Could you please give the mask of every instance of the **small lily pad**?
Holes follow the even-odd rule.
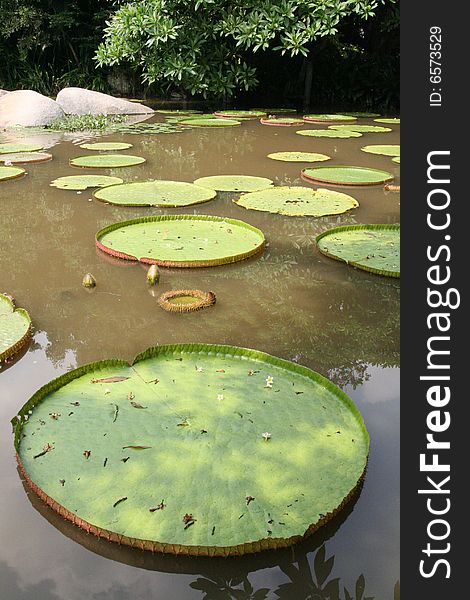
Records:
[[[303,152],[291,152],[288,151],[284,152],[279,152],[268,154],[268,158],[275,160],[289,162],[320,162],[332,159],[327,155],[319,153]]]
[[[17,178],[23,176],[26,172],[25,170],[19,167],[9,166],[0,166],[0,181],[3,181]]]
[[[333,125],[329,126],[329,129],[340,131],[353,131],[365,133],[369,132],[374,133],[372,132],[382,133],[389,132],[393,129],[386,127],[370,125],[352,124],[350,125]]]
[[[214,305],[216,301],[215,293],[211,292],[205,292],[201,290],[172,290],[163,293],[158,300],[159,305],[165,310],[169,312],[184,313],[196,311]]]
[[[309,122],[326,124],[333,123],[343,123],[347,122],[350,123],[354,123],[357,119],[353,116],[341,114],[307,114],[309,115],[304,115],[303,120]]]
[[[325,231],[316,238],[318,249],[327,256],[339,260],[363,270],[390,277],[400,277],[400,225],[370,224],[368,225],[356,225],[339,227]]]
[[[361,150],[367,153],[383,155],[388,156],[400,156],[400,145],[368,145],[361,148]]]
[[[343,139],[348,138],[352,138],[361,137],[362,133],[349,130],[339,131],[328,129],[324,130],[318,129],[312,129],[308,130],[296,131],[297,134],[309,137],[326,138],[341,138]]]
[[[244,208],[291,216],[309,216],[318,217],[341,214],[359,206],[358,202],[352,197],[346,194],[326,189],[314,189],[298,186],[291,187],[281,187],[245,194],[234,202]]]
[[[225,110],[221,111],[217,111],[213,113],[216,117],[228,118],[241,119],[245,119],[260,118],[266,116],[266,114],[264,111],[254,110]]]
[[[70,165],[83,168],[113,168],[134,166],[146,162],[145,158],[136,156],[119,154],[118,155],[114,154],[109,155],[105,154],[101,154],[97,155],[93,155],[81,156],[70,160]]]
[[[94,188],[124,183],[121,178],[101,175],[78,175],[76,176],[65,176],[57,178],[50,183],[51,186],[61,189],[78,191],[87,189],[88,188]]]
[[[236,175],[220,175],[218,176],[210,176],[197,179],[194,183],[200,186],[206,187],[213,190],[231,192],[245,192],[265,189],[273,185],[273,181],[267,178],[254,176]]]
[[[24,164],[39,163],[48,161],[52,159],[52,155],[48,153],[44,152],[19,152],[15,153],[1,154],[0,157],[0,165],[3,161],[4,163],[9,162],[13,164]]]
[[[295,118],[280,117],[278,118],[261,118],[260,122],[264,125],[275,126],[296,126],[303,125],[304,123],[303,119]]]
[[[85,143],[80,145],[80,149],[81,148],[89,150],[102,151],[116,151],[125,150],[131,148],[133,145],[129,143],[119,142],[95,142],[93,143]]]
[[[308,168],[302,171],[302,177],[308,181],[323,183],[333,185],[348,185],[361,186],[376,185],[391,181],[394,179],[393,175],[386,171],[366,167],[350,166],[324,166]]]
[[[0,154],[11,153],[26,152],[30,152],[39,151],[43,149],[43,145],[38,144],[16,143],[0,143]]]
[[[183,126],[206,127],[225,127],[236,126],[241,125],[241,122],[236,120],[231,119],[217,118],[194,118],[182,121],[178,124]]]
[[[146,135],[169,134],[174,134],[182,131],[182,129],[176,125],[168,122],[162,122],[150,123],[142,122],[144,123],[126,124],[122,124],[113,128],[114,132],[122,134],[133,134]]]
[[[216,196],[216,190],[185,182],[173,181],[156,180],[154,181],[125,183],[104,187],[94,192],[93,196],[99,200],[113,204],[127,206],[145,206],[176,207],[187,206],[206,202],[212,199]]]
[[[378,119],[374,119],[374,121],[382,123],[391,124],[400,124],[400,118],[376,118]]]
[[[16,308],[14,302],[8,295],[0,293],[0,362],[4,361],[23,349],[29,342],[31,338],[31,328],[32,330],[31,320],[27,311],[21,308]]]

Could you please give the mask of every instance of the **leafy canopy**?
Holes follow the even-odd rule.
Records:
[[[241,0],[234,1],[218,0],[144,0],[137,2],[121,2],[106,26],[104,41],[97,50],[96,58],[99,65],[113,65],[127,63],[142,73],[144,82],[157,85],[163,92],[176,87],[194,94],[228,96],[241,89],[249,90],[257,85],[256,69],[250,65],[250,56],[260,50],[270,50],[293,56],[300,54],[308,56],[314,41],[324,37],[335,35],[342,20],[353,15],[363,20],[373,17],[379,4],[395,0]]]

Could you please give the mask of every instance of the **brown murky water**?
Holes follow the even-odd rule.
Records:
[[[90,192],[77,193],[48,187],[51,179],[81,172],[68,166],[69,158],[88,153],[77,146],[85,136],[35,133],[27,137],[28,141],[40,140],[55,155],[52,162],[27,166],[28,177],[0,184],[0,291],[7,291],[31,314],[35,328],[34,341],[25,356],[0,372],[0,487],[3,496],[0,517],[0,595],[3,600],[41,600],[254,599],[303,600],[321,598],[336,599],[335,586],[346,587],[355,600],[365,579],[365,595],[381,600],[391,600],[398,574],[399,462],[399,281],[360,272],[318,254],[313,238],[327,227],[352,223],[393,223],[399,221],[399,195],[379,187],[343,189],[357,199],[361,206],[347,215],[319,219],[283,217],[236,207],[230,194],[221,194],[213,201],[187,209],[169,209],[114,207],[92,200]],[[291,550],[232,560],[216,561],[156,556],[120,548],[79,532],[26,494],[16,470],[9,420],[37,388],[65,371],[83,363],[110,357],[129,359],[151,345],[177,342],[211,342],[247,346],[300,362],[333,379],[349,393],[361,409],[372,440],[367,477],[360,496],[338,518],[305,543]],[[138,136],[109,135],[102,139],[134,143],[131,153],[146,157],[146,164],[125,169],[81,171],[117,175],[128,181],[155,178],[191,181],[202,176],[217,174],[266,175],[282,185],[302,185],[299,163],[283,163],[265,158],[269,152],[293,150],[325,152],[334,158],[329,164],[366,165],[387,170],[399,177],[399,167],[390,158],[362,153],[360,146],[376,143],[399,143],[397,125],[391,133],[371,133],[352,139],[317,139],[295,135],[296,128],[275,128],[248,121],[238,128],[190,130],[170,135]],[[95,250],[95,231],[112,222],[148,214],[210,214],[240,218],[264,230],[269,245],[261,256],[234,265],[194,270],[162,269],[160,284],[152,291],[147,286],[144,267],[118,261]],[[164,290],[195,287],[216,292],[217,305],[198,314],[169,314],[159,308],[156,297]],[[84,273],[92,272],[99,285],[91,293],[80,286]]]

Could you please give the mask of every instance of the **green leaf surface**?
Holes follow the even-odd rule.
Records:
[[[168,266],[185,267],[214,266],[239,261],[255,254],[263,249],[265,241],[263,233],[258,229],[242,221],[233,219],[209,216],[181,215],[182,216],[171,215],[167,216],[147,217],[113,224],[99,231],[96,236],[98,247],[104,251],[119,257]]]
[[[70,372],[44,386],[23,407],[14,423],[16,445],[21,465],[31,482],[61,506],[84,528],[92,523],[98,535],[117,534],[111,539],[137,546],[140,540],[148,540],[150,549],[196,554],[240,554],[265,547],[277,547],[290,544],[335,513],[363,477],[368,455],[369,437],[359,411],[348,396],[328,380],[309,369],[256,351],[226,346],[185,344],[152,348],[138,356],[132,366],[117,360],[91,364]],[[92,383],[100,379],[114,377],[127,378],[115,383]],[[141,406],[146,410],[137,410],[128,398]]]
[[[372,133],[376,132],[379,133],[383,133],[392,131],[392,129],[387,127],[378,126],[370,125],[352,124],[350,125],[333,125],[329,126],[329,130],[330,129],[338,131],[353,131],[365,133]]]
[[[333,185],[375,185],[387,182],[393,180],[393,175],[386,171],[366,167],[350,166],[322,166],[304,169],[302,172],[302,177],[309,181],[325,183]]]
[[[13,164],[20,164],[37,163],[44,162],[48,161],[52,159],[52,155],[50,153],[42,152],[34,152],[19,152],[0,154],[0,163],[5,162],[9,162]]]
[[[360,112],[345,112],[342,114],[349,116],[353,116],[359,118],[369,118],[380,117],[380,113]]]
[[[0,154],[8,153],[27,152],[39,151],[43,149],[42,145],[38,144],[19,143],[13,142],[9,142],[7,143],[0,143]]]
[[[374,119],[374,121],[382,123],[391,124],[400,124],[400,118],[377,118],[379,119]]]
[[[264,125],[275,126],[296,126],[303,125],[304,123],[303,119],[295,118],[280,117],[278,118],[262,118],[260,122]]]
[[[177,115],[185,115],[202,114],[202,111],[187,109],[188,110],[176,109],[155,109],[155,112],[160,114]]]
[[[236,192],[254,191],[264,189],[273,186],[273,181],[267,178],[255,176],[235,175],[218,175],[199,178],[193,182],[197,185],[209,188],[217,191]]]
[[[311,129],[307,130],[296,131],[297,134],[309,137],[326,138],[343,138],[341,139],[361,137],[362,133],[349,130],[338,131],[329,129],[324,130],[318,129]]]
[[[315,190],[303,187],[277,187],[272,189],[245,194],[235,201],[238,205],[245,208],[290,216],[308,216],[319,217],[329,215],[341,214],[359,206],[358,202],[349,195],[331,190],[323,189]]]
[[[52,181],[50,185],[59,189],[76,190],[84,190],[88,188],[100,187],[123,183],[122,178],[100,175],[78,175],[76,176],[66,176],[60,177]]]
[[[368,225],[358,225],[339,227],[329,230],[319,235],[316,240],[320,252],[332,258],[342,261],[359,268],[370,272],[392,277],[400,277],[400,225],[394,225],[370,224]]]
[[[95,191],[93,195],[96,199],[113,204],[128,206],[146,206],[179,207],[202,203],[213,199],[216,195],[216,191],[187,182],[157,180],[153,181],[125,183],[118,185],[112,185]]]
[[[73,166],[85,168],[109,168],[128,167],[144,163],[146,159],[142,157],[120,154],[119,155],[113,154],[110,155],[102,154],[92,155],[81,156],[70,160],[70,165]]]
[[[16,309],[12,300],[6,295],[0,293],[0,362],[10,357],[22,348],[29,338],[29,334],[31,326],[31,321],[28,312],[21,308]]]
[[[304,115],[303,119],[308,122],[325,123],[332,123],[345,122],[352,123],[356,121],[356,117],[350,115],[338,114],[307,114],[309,115]]]
[[[80,148],[97,151],[115,151],[130,149],[133,145],[129,143],[121,142],[95,142],[93,143],[85,143],[80,145]]]
[[[243,119],[260,118],[266,116],[266,112],[259,110],[223,110],[221,111],[215,111],[213,114],[217,117],[229,118],[233,118],[237,119],[239,118]]]
[[[400,164],[400,156],[396,156],[392,158],[392,161],[396,163]]]
[[[285,151],[287,152],[279,152],[268,154],[268,158],[275,160],[289,162],[320,162],[332,159],[327,155],[319,153],[303,152]]]
[[[181,132],[181,128],[168,122],[162,123],[159,122],[155,123],[147,123],[128,124],[124,124],[113,128],[114,132],[122,134],[136,134],[143,135],[166,134],[171,134]]]
[[[25,170],[19,167],[9,166],[0,166],[0,181],[3,181],[17,178],[25,174],[26,172]]]
[[[400,156],[400,145],[368,145],[361,148],[361,150],[367,153],[383,155],[390,156]]]
[[[196,127],[228,127],[241,125],[241,122],[236,120],[225,118],[227,119],[219,118],[193,118],[191,119],[182,121],[178,124],[185,126],[189,125]]]

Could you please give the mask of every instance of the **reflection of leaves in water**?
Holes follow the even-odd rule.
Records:
[[[222,577],[215,577],[211,579],[205,578],[199,578],[190,584],[193,589],[200,590],[204,595],[202,600],[264,600],[267,596],[269,592],[269,588],[260,588],[255,592],[247,576],[244,577],[234,578],[227,580]]]

